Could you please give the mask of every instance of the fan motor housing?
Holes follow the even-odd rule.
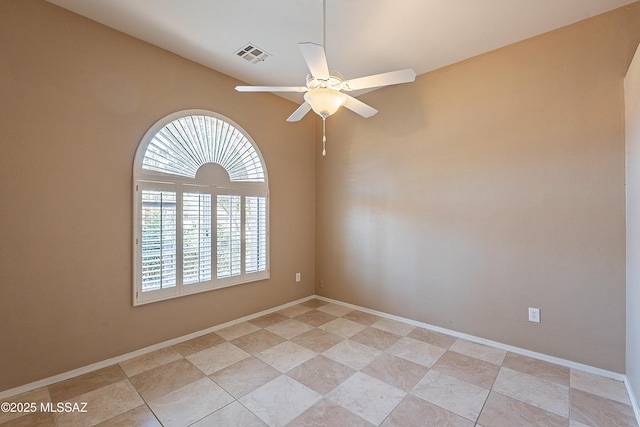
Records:
[[[325,88],[336,90],[338,91],[343,89],[342,84],[344,80],[343,76],[338,72],[330,69],[330,75],[329,79],[319,79],[315,78],[308,73],[307,78],[306,85],[308,89],[312,89]]]

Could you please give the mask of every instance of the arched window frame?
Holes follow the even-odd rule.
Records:
[[[143,136],[136,152],[133,170],[134,275],[133,304],[138,305],[260,280],[269,279],[269,192],[266,166],[257,145],[244,129],[228,118],[217,113],[205,110],[192,109],[175,112],[159,120]],[[143,165],[147,151],[159,132],[172,123],[193,116],[204,116],[207,123],[214,121],[228,127],[243,144],[250,143],[249,151],[252,155],[253,165],[257,165],[258,174],[243,177],[214,161],[204,162],[200,167],[210,163],[217,163],[220,169],[202,176],[199,171],[192,177],[152,170]],[[174,223],[165,234],[175,248],[167,257],[169,266],[174,265],[175,273],[171,275],[171,268],[164,269],[164,239],[160,238],[160,284],[166,273],[168,285],[157,288],[143,286],[143,273],[149,273],[148,263],[143,267],[143,196],[148,206],[155,204],[149,200],[160,196],[170,200],[164,204],[160,201],[160,218],[167,218],[162,207],[168,205],[169,219],[175,213]],[[198,247],[202,246],[203,232],[201,224],[204,212],[210,212],[209,232],[206,238],[210,240],[210,277],[202,274],[199,257],[195,282],[185,279],[185,239],[184,225],[187,220],[184,207],[195,200],[200,207],[196,211],[198,225],[197,238]],[[233,242],[233,249],[223,249],[224,256],[236,252],[239,244],[239,269],[236,255],[234,267],[221,271],[218,263],[219,235],[226,224],[223,217],[219,223],[218,212],[233,201],[235,208],[231,216],[240,221],[240,227],[235,227]],[[260,232],[248,231],[248,220]],[[161,237],[166,227],[159,225]],[[252,216],[249,212],[260,212]],[[176,237],[171,241],[172,232]],[[207,199],[210,206],[207,211]],[[255,237],[252,242],[249,235]],[[236,179],[230,178],[233,173]],[[219,172],[225,170],[226,174]]]

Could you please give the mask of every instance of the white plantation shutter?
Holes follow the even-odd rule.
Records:
[[[248,273],[264,271],[266,268],[266,197],[248,196],[245,199],[245,271]]]
[[[264,182],[264,171],[259,156],[250,140],[238,129],[228,122],[215,117],[200,115],[192,115],[174,120],[163,127],[155,134],[144,155],[142,168],[147,170],[194,178],[198,169],[206,163],[215,163],[224,167],[230,177],[231,181]]]
[[[241,271],[241,197],[236,195],[217,195],[217,278],[223,278],[240,275]]]
[[[231,121],[215,113],[199,110],[191,110],[173,114],[159,121],[145,135],[139,145],[134,164],[134,305],[269,278],[269,201],[266,168],[257,146],[241,128]],[[209,167],[199,175],[201,167],[211,163],[221,166],[226,173]]]
[[[189,193],[184,192],[183,195],[183,204],[182,208],[183,216],[183,284],[191,284],[203,282],[211,280],[211,266],[212,262],[211,253],[212,236],[211,199],[211,194]]]
[[[144,292],[176,286],[176,193],[169,191],[142,191],[141,228],[141,239],[142,291]]]

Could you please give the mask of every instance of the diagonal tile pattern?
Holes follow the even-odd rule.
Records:
[[[0,426],[230,426],[363,426],[408,427],[415,426],[500,427],[505,426],[638,427],[624,384],[618,381],[509,352],[317,299],[312,299],[241,323],[77,377],[6,399],[5,402],[34,402],[39,409],[60,402],[87,403],[86,413],[39,411],[34,413],[0,412]]]
[[[238,400],[242,404],[270,426],[283,426],[298,416],[312,406],[323,397],[316,392],[287,376],[282,375]]]
[[[437,405],[471,421],[475,421],[478,417],[489,393],[489,390],[458,379],[431,369],[423,378],[412,391],[413,394],[429,402]]]
[[[245,358],[250,357],[250,354],[234,345],[229,342],[226,342],[186,357],[187,359],[203,372],[207,375],[212,374]]]
[[[442,355],[434,365],[432,369],[449,375],[490,390],[500,369],[497,365],[452,351],[447,351]]]
[[[358,415],[373,424],[378,425],[384,420],[406,395],[403,391],[384,382],[374,378],[361,372],[357,372],[325,396],[330,400]]]
[[[497,377],[493,387],[494,391],[557,414],[567,418],[569,417],[569,387],[564,386],[503,367]]]

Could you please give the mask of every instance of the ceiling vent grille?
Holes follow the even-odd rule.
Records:
[[[236,55],[254,64],[264,61],[268,57],[272,55],[267,52],[263,49],[258,47],[252,43],[248,43],[240,49],[235,52]]]

